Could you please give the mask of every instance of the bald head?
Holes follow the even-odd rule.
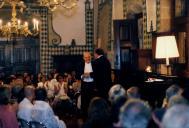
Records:
[[[90,63],[91,59],[91,55],[90,52],[84,52],[83,54],[83,58],[86,63]]]
[[[35,88],[32,86],[26,86],[24,89],[24,91],[25,97],[31,100],[35,97],[34,96],[35,92],[34,94]]]

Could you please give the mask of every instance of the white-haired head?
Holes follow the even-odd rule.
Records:
[[[163,128],[189,128],[189,106],[187,105],[181,104],[177,104],[179,105],[175,105],[168,109],[165,114],[163,118],[162,123]]]
[[[110,102],[114,102],[118,99],[122,97],[126,97],[126,92],[124,88],[119,84],[116,84],[110,88],[109,93],[109,98]]]

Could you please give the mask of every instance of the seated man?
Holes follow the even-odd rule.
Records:
[[[151,115],[151,110],[148,104],[145,102],[141,100],[137,99],[129,99],[123,106],[121,109],[120,113],[119,114],[119,121],[121,126],[119,127],[124,128],[147,128]]]
[[[115,85],[111,87],[108,94],[109,96],[109,100],[111,103],[111,104],[115,103],[118,99],[122,98],[126,98],[126,92],[124,88],[119,84],[115,84]]]
[[[118,121],[119,111],[121,107],[126,101],[126,91],[120,84],[116,84],[112,86],[109,91],[109,100],[111,104],[111,115],[112,121],[114,126],[116,127]]]
[[[32,120],[31,118],[33,106],[32,102],[34,98],[35,94],[34,92],[35,90],[33,86],[26,86],[24,89],[25,98],[19,103],[19,106],[17,114],[18,118],[24,119],[24,120],[28,121],[28,122]]]
[[[136,99],[140,99],[140,95],[139,88],[135,86],[133,86],[128,89],[127,90],[126,95],[127,93],[127,97],[128,99],[132,98]]]
[[[168,109],[165,114],[163,118],[162,125],[163,128],[188,128],[189,126],[189,107],[188,105],[180,104],[179,105],[175,105]]]
[[[37,88],[35,91],[35,101],[32,114],[32,120],[34,121],[41,122],[48,128],[66,128],[66,126],[64,122],[59,120],[57,116],[55,116],[53,111],[49,104],[49,103],[46,102],[47,97],[47,93],[45,89],[43,88]]]
[[[177,95],[181,95],[182,94],[182,90],[178,85],[174,84],[172,85],[168,88],[166,90],[166,95],[164,99],[163,98],[163,102],[162,107],[165,108],[166,108],[171,97]]]

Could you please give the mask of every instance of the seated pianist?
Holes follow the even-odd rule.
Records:
[[[144,76],[145,78],[145,82],[161,82],[165,80],[161,78],[159,74],[152,72],[152,67],[148,65],[147,67],[146,65],[145,72],[145,76]]]

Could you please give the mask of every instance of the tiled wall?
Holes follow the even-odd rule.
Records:
[[[85,10],[85,14],[86,18],[85,17],[86,29],[86,45],[80,45],[82,46],[77,45],[73,47],[69,46],[57,46],[49,45],[48,40],[48,10],[45,8],[41,8],[43,9],[38,9],[39,13],[41,17],[41,24],[40,43],[40,68],[42,73],[47,74],[54,68],[53,65],[53,56],[56,55],[82,55],[84,51],[88,51],[92,52],[93,50],[93,10],[90,8]],[[89,1],[84,4],[88,4]]]
[[[142,11],[143,15],[143,40],[142,42],[144,43],[140,44],[141,47],[139,48],[144,49],[151,49],[152,47],[152,37],[151,33],[148,33],[147,30],[147,20],[146,5],[146,0],[143,0],[142,4],[143,6],[143,13]],[[156,11],[157,15],[157,20],[156,22],[157,32],[160,28],[160,0],[156,0],[157,4],[156,5],[157,11],[156,9],[157,13]],[[123,9],[125,19],[127,15],[127,7],[126,3],[127,5],[127,0],[123,0],[123,6],[124,8]]]
[[[112,41],[111,38],[112,34],[111,36],[112,26],[112,1],[110,0],[106,0],[105,2],[100,4],[98,10],[98,23],[97,36],[99,40],[100,38],[100,45],[97,46],[99,46],[105,50],[106,51],[110,51],[111,49],[111,45]]]

